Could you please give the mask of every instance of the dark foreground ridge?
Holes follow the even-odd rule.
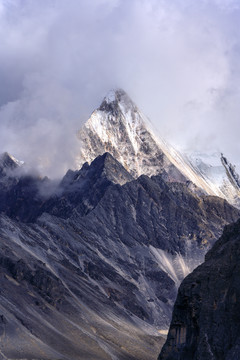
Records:
[[[240,360],[240,304],[239,300],[240,296],[240,220],[236,223],[226,227],[222,236],[207,254],[205,262],[195,270],[185,279],[180,287],[177,299],[174,308],[172,320],[167,340],[158,359],[161,360]]]
[[[166,182],[162,176],[141,176],[136,180],[108,153],[96,158],[90,165],[86,163],[80,171],[69,171],[51,196],[47,196],[45,191],[52,184],[49,179],[22,175],[18,170],[18,164],[13,164],[5,157],[0,175],[0,320],[0,357],[12,359],[77,360],[109,360],[114,357],[120,360],[156,360],[163,340],[159,334],[169,326],[172,309],[180,282],[195,266],[202,262],[206,252],[220,235],[224,225],[239,218],[240,212],[221,198],[195,195],[185,184]]]

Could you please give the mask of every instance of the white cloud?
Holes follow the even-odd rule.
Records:
[[[68,167],[72,166],[74,154],[78,145],[75,138],[75,132],[110,88],[117,86],[123,87],[151,119],[160,133],[181,146],[208,147],[219,147],[228,154],[233,162],[237,162],[240,150],[237,139],[239,128],[239,64],[240,48],[238,32],[240,13],[238,1],[230,0],[172,0],[93,0],[89,2],[82,0],[46,0],[42,2],[27,0],[0,1],[0,79],[1,83],[0,96],[0,151],[9,151],[31,163],[39,162],[44,171],[53,176],[58,176]]]

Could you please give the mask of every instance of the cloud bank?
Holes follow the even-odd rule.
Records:
[[[79,144],[75,136],[77,130],[99,104],[110,88],[119,87],[125,89],[137,104],[151,120],[158,133],[177,146],[199,150],[221,149],[235,163],[240,162],[239,122],[240,106],[239,96],[240,72],[240,39],[239,35],[240,5],[237,0],[135,0],[92,0],[88,3],[84,0],[0,0],[0,152],[8,151],[18,158],[36,166],[51,177],[61,176],[67,168],[72,167]]]

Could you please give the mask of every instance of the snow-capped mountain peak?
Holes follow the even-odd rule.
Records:
[[[148,121],[124,90],[121,89],[111,90],[107,95],[106,95],[101,104],[92,114],[88,120],[78,132],[78,136],[81,142],[80,152],[76,160],[76,167],[79,168],[86,162],[90,163],[97,156],[108,152],[125,167],[128,172],[135,178],[143,174],[151,176],[161,174],[167,181],[188,182],[190,187],[194,184],[193,189],[198,192],[200,187],[205,194],[219,196],[226,199],[231,203],[240,207],[240,197],[239,178],[234,168],[222,154],[216,153],[210,156],[207,154],[182,154],[166,142],[155,135]]]
[[[162,173],[169,173],[171,167],[171,175],[180,180],[182,175],[175,168],[171,163],[157,142],[143,115],[127,94],[122,89],[112,90],[112,91],[106,96],[98,109],[93,112],[91,116],[79,132],[78,136],[81,142],[81,146],[80,153],[77,159],[77,166],[79,169],[84,162],[90,163],[95,157],[109,151],[130,173],[133,177],[137,177],[142,174],[149,175],[154,175]]]

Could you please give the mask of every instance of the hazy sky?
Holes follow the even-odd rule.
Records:
[[[239,163],[240,145],[240,91],[240,0],[45,0],[0,0],[0,151],[8,151],[17,157],[31,163],[40,164],[44,172],[51,176],[57,176],[73,165],[73,159],[79,145],[75,137],[76,131],[98,105],[108,90],[117,86],[125,89],[145,114],[149,117],[161,135],[177,146],[199,150],[220,149],[235,163]]]

